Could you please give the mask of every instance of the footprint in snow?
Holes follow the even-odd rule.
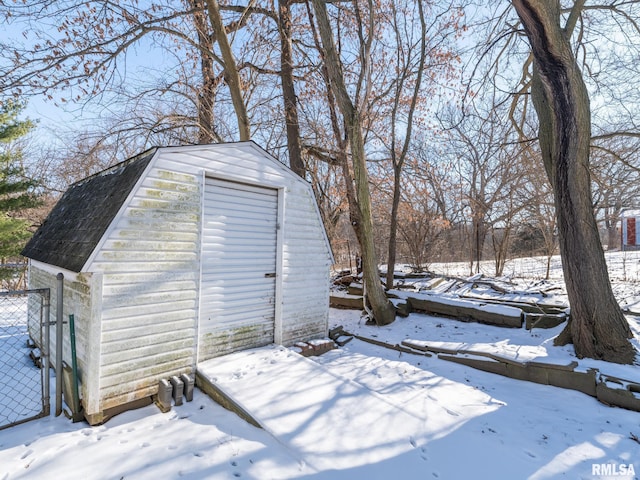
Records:
[[[32,454],[34,450],[30,449],[26,451],[20,458],[22,460],[26,458]]]
[[[452,410],[448,409],[445,407],[442,408],[450,415],[455,416],[455,417],[460,416],[460,414]]]
[[[421,450],[421,457],[424,461],[428,461],[427,451],[426,447],[421,447],[420,452]]]

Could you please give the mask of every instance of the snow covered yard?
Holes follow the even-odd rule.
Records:
[[[431,421],[424,450],[428,460],[424,478],[512,478],[610,478],[591,474],[593,464],[614,463],[619,465],[640,464],[640,445],[635,437],[640,436],[640,414],[603,405],[593,398],[577,392],[510,379],[452,364],[433,357],[427,358],[396,352],[354,340],[341,349],[325,354],[317,360],[337,372],[380,392],[409,409],[426,412]],[[352,311],[334,311],[333,321],[351,332],[395,343],[408,338],[425,338],[467,342],[477,349],[493,345],[492,351],[508,356],[522,351],[528,357],[544,356],[547,351],[557,362],[571,357],[570,351],[563,349],[565,355],[548,349],[553,332],[546,330],[530,332],[470,323],[461,323],[418,314],[397,321],[395,327],[369,327]],[[638,377],[637,368],[592,362],[609,373]]]
[[[193,401],[162,415],[155,406],[124,413],[114,418],[104,425],[92,428],[83,423],[73,424],[63,416],[46,418],[0,432],[0,479],[124,479],[221,478],[295,478],[300,470],[299,464],[286,449],[265,432],[248,424],[213,402],[204,394],[196,390]]]
[[[306,430],[279,437],[252,426],[196,390],[194,400],[163,414],[154,406],[122,414],[99,427],[71,423],[63,417],[41,419],[0,432],[0,480],[43,478],[88,479],[235,479],[360,479],[414,478],[427,479],[566,479],[640,478],[640,413],[609,407],[580,392],[511,379],[430,357],[413,355],[379,347],[354,339],[343,347],[312,359],[342,382],[352,382],[356,392],[372,392],[382,402],[357,404],[360,409],[345,410],[340,422],[326,422],[326,400],[334,393],[319,386],[308,389],[307,399],[317,394],[319,404],[299,404],[280,392],[279,429],[291,431],[287,412],[314,412],[305,424]],[[331,309],[330,326],[342,325],[347,331],[394,344],[407,339],[468,346],[522,359],[562,362],[575,361],[570,348],[551,347],[551,340],[561,327],[549,330],[508,329],[472,323],[466,323],[415,313],[386,327],[367,326],[358,311]],[[615,288],[622,303],[633,308],[640,297],[631,268],[640,262],[630,256],[614,263],[626,269],[627,281],[618,270]],[[638,366],[619,366],[580,359],[580,366],[594,366],[609,374],[639,380]],[[388,425],[390,441],[371,449],[366,440],[383,424]],[[347,430],[350,437],[333,443],[335,451],[314,451],[315,441],[325,449],[332,444],[332,435]],[[278,390],[264,381],[254,394],[268,398]],[[248,372],[248,365],[239,362],[229,366],[229,372]],[[632,314],[628,317],[636,336],[640,335],[640,320]],[[302,378],[295,387],[301,390],[313,383]],[[325,419],[323,428],[308,428],[319,418]],[[322,452],[323,462],[314,461]],[[294,442],[304,440],[303,449]]]
[[[381,445],[377,458],[363,465],[356,454],[350,466],[338,449],[334,468],[317,469],[265,431],[252,427],[196,390],[194,400],[163,414],[153,406],[119,415],[102,426],[91,428],[84,424],[72,424],[63,417],[43,419],[0,432],[0,480],[23,478],[116,479],[187,478],[193,479],[272,478],[361,478],[384,479],[392,476],[447,479],[470,478],[514,479],[591,478],[619,478],[592,475],[592,469],[606,463],[640,470],[640,443],[634,438],[640,435],[640,414],[606,406],[581,393],[509,379],[436,359],[404,354],[354,340],[342,348],[314,359],[331,373],[349,379],[378,394],[388,402],[390,411],[403,411],[425,427],[420,433],[407,438],[403,454],[387,455],[394,445]],[[393,342],[401,338],[433,338],[432,332],[441,332],[442,338],[462,338],[478,343],[500,342],[494,330],[531,336],[528,346],[545,345],[546,339],[516,330],[462,323],[414,314],[385,329],[365,326],[357,311],[332,310],[332,323]],[[380,418],[378,411],[361,411],[354,437],[367,438],[369,426],[384,421],[392,428],[405,429],[392,418]],[[315,432],[323,440],[331,439],[331,428]],[[518,341],[503,338],[504,345]],[[298,405],[287,405],[294,412]],[[348,446],[357,451],[359,444]]]

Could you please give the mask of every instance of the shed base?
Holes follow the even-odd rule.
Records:
[[[121,405],[104,410],[104,411],[92,414],[85,413],[84,415],[87,422],[92,426],[100,425],[106,422],[114,416],[126,411],[138,409],[153,404],[152,396],[149,396]]]

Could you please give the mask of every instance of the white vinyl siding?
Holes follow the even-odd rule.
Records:
[[[63,361],[71,365],[72,359],[68,321],[69,315],[74,314],[78,368],[81,373],[96,370],[99,360],[100,324],[100,317],[95,315],[94,309],[95,295],[101,291],[101,280],[100,275],[84,274],[77,274],[73,272],[64,271],[63,302]],[[51,365],[56,366],[56,318],[58,301],[57,292],[57,274],[62,272],[39,262],[33,261],[29,269],[29,288],[50,288],[50,343]],[[86,375],[81,384],[80,394],[86,405],[97,406],[99,402],[98,395],[96,388],[98,376],[94,374],[89,380]],[[30,334],[34,340],[39,341],[39,336],[30,330]]]
[[[206,178],[205,183],[201,263],[201,293],[200,302],[199,351],[198,360],[201,361],[238,350],[273,343],[274,335],[275,305],[276,239],[278,190]]]
[[[282,319],[282,343],[287,346],[303,340],[327,336],[328,329],[330,253],[328,252],[322,222],[309,221],[310,218],[318,218],[319,214],[310,187],[308,192],[304,191],[308,185],[296,184],[285,190],[285,207],[283,227],[283,238]],[[316,253],[325,251],[324,255]]]
[[[154,393],[159,379],[193,370],[194,362],[198,289],[200,209],[201,196],[200,177],[152,167],[143,179],[102,244],[93,262],[93,268],[103,272],[102,334],[101,347],[101,388],[102,410]]]

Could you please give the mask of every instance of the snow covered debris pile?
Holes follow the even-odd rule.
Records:
[[[568,308],[564,300],[555,300],[550,297],[550,292],[561,288],[556,284],[538,281],[531,285],[519,285],[503,280],[487,278],[480,274],[467,278],[436,276],[432,274],[414,275],[408,277],[400,276],[397,280],[394,290],[390,290],[387,294],[397,308],[399,315],[405,317],[413,311],[428,313],[467,322],[475,322],[513,328],[552,328],[564,322],[568,317]],[[362,287],[359,283],[352,282],[345,293],[344,285],[331,293],[330,305],[335,308],[358,309],[363,308]]]

